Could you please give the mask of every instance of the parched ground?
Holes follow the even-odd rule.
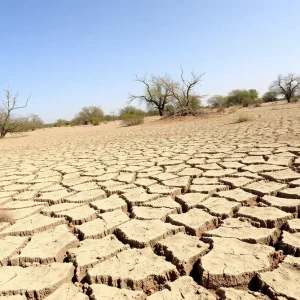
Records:
[[[146,299],[153,300],[206,299],[300,299],[300,104],[272,104],[204,118],[161,121],[151,117],[142,125],[129,128],[121,127],[118,121],[94,127],[90,126],[46,129],[0,140],[0,300],[51,299],[71,300]],[[252,121],[236,123],[239,113],[251,115]]]

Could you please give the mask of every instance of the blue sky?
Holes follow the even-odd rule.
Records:
[[[0,89],[9,87],[20,92],[20,101],[31,94],[31,101],[23,114],[31,112],[39,114],[47,123],[60,118],[70,119],[85,105],[100,105],[106,113],[123,107],[127,100],[128,93],[142,93],[142,87],[134,81],[135,75],[170,73],[177,80],[182,64],[186,73],[193,70],[198,73],[207,72],[199,92],[210,95],[225,94],[236,88],[255,88],[263,94],[278,73],[300,73],[300,0],[214,0],[210,1],[194,0],[57,0],[1,0],[0,21],[1,44],[0,49]]]

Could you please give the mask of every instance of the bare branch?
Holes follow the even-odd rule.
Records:
[[[132,102],[134,100],[139,100],[147,104],[148,106],[156,108],[159,112],[161,116],[167,103],[171,100],[172,93],[171,92],[171,85],[172,81],[170,77],[166,74],[164,77],[151,75],[149,81],[146,76],[142,77],[136,77],[135,81],[142,83],[145,87],[145,93],[142,95],[137,95],[129,94],[129,102]]]
[[[0,138],[6,137],[5,136],[7,132],[14,132],[19,128],[21,123],[20,120],[22,119],[18,119],[18,121],[14,120],[12,116],[13,111],[24,108],[27,106],[30,99],[30,95],[26,100],[26,101],[24,105],[18,105],[18,103],[17,99],[19,95],[18,91],[14,96],[12,93],[9,87],[6,89],[4,89],[5,99],[6,100],[2,100],[3,106],[0,110]]]
[[[281,74],[277,76],[277,79],[270,85],[269,90],[279,95],[281,94],[285,96],[285,97],[288,102],[289,103],[292,97],[294,97],[300,90],[300,77],[292,73],[291,73],[286,76],[281,75]]]

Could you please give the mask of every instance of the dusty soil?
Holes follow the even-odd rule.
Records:
[[[95,126],[44,129],[0,140],[0,300],[57,299],[67,300],[152,299],[300,299],[300,104],[268,104],[261,107],[240,109],[235,112],[197,118],[189,117],[178,120],[159,121],[157,117],[148,118],[143,125],[128,128],[122,127],[118,121]],[[239,113],[248,114],[252,121],[236,123]]]

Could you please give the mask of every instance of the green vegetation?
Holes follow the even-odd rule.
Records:
[[[274,92],[268,91],[270,92],[266,92],[262,97],[263,101],[266,102],[273,102],[278,100],[277,96],[278,95]]]
[[[190,115],[194,116],[203,114],[205,109],[201,105],[202,96],[195,90],[200,84],[205,73],[197,75],[192,71],[188,79],[184,75],[182,67],[179,80],[174,80],[169,75],[144,77],[136,77],[136,81],[143,84],[144,88],[144,92],[139,95],[129,95],[129,104],[136,99],[147,106],[147,112],[132,106],[128,106],[120,110],[119,114],[112,112],[106,115],[99,106],[86,106],[81,109],[72,120],[58,119],[54,124],[45,124],[37,114],[31,114],[27,117],[16,116],[15,111],[26,107],[30,98],[28,97],[24,105],[19,105],[17,100],[19,93],[13,94],[10,89],[4,90],[5,97],[0,106],[0,138],[4,138],[7,133],[17,133],[29,131],[33,131],[40,128],[86,125],[92,125],[97,126],[103,122],[107,122],[121,120],[124,125],[129,126],[140,124],[144,122],[145,116],[157,116],[178,117]],[[257,89],[234,89],[225,96],[221,95],[214,95],[207,100],[208,107],[215,108],[217,112],[222,113],[228,108],[228,113],[233,113],[242,107],[258,107],[265,102],[272,102],[280,100],[284,98],[289,103],[298,103],[300,100],[300,76],[293,74],[284,75],[278,75],[275,81],[270,85],[269,90],[260,99]],[[237,122],[242,122],[249,121],[249,117],[244,115],[239,115]]]
[[[219,108],[224,108],[234,106],[240,106],[247,107],[251,105],[255,106],[259,106],[262,102],[262,100],[258,98],[258,94],[257,90],[253,89],[246,90],[234,89],[236,90],[233,90],[226,96],[219,95],[215,95],[208,99],[208,103],[211,107],[221,109]]]
[[[145,114],[145,112],[132,106],[127,106],[120,111],[120,118],[125,126],[131,126],[141,124],[144,122]]]
[[[91,106],[87,107],[83,107],[81,110],[75,117],[71,122],[75,125],[86,125],[90,124],[94,125],[98,125],[102,122],[104,121],[104,114],[103,110],[99,107],[95,106]]]

